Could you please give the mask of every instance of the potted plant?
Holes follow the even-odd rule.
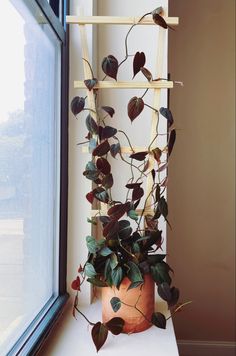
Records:
[[[172,113],[168,108],[154,108],[145,103],[146,90],[141,97],[131,97],[127,105],[127,114],[132,123],[147,105],[157,116],[161,115],[167,120],[168,142],[166,147],[152,147],[158,135],[158,127],[155,139],[150,142],[147,150],[140,152],[135,151],[129,137],[125,132],[106,123],[106,118],[115,116],[115,110],[109,106],[96,107],[96,111],[90,109],[85,122],[88,132],[86,137],[92,157],[86,165],[84,173],[85,177],[93,182],[93,190],[86,193],[86,199],[92,204],[96,202],[101,203],[107,207],[106,214],[99,210],[97,215],[87,221],[92,224],[97,225],[101,228],[102,238],[98,239],[94,236],[87,236],[86,241],[88,252],[87,261],[78,270],[78,275],[72,283],[72,288],[76,291],[73,310],[73,316],[77,312],[83,315],[92,328],[91,333],[97,351],[102,347],[106,340],[109,331],[116,335],[122,332],[130,333],[142,331],[153,325],[162,328],[166,328],[166,317],[161,313],[154,310],[154,286],[156,285],[159,296],[167,302],[172,315],[177,311],[182,308],[183,304],[177,304],[179,299],[179,289],[172,285],[171,268],[165,261],[166,255],[160,252],[162,244],[162,232],[158,226],[158,221],[161,216],[168,222],[168,206],[164,194],[167,184],[167,179],[160,180],[160,172],[166,170],[175,141],[176,135]],[[91,322],[80,310],[78,304],[78,296],[82,283],[86,280],[93,285],[102,289],[102,320],[95,323]],[[125,201],[112,200],[112,189],[114,181],[112,171],[112,162],[115,158],[120,159],[130,167],[131,176],[124,187],[126,194]],[[137,24],[133,24],[125,37],[125,58],[120,62],[111,54],[104,58],[102,62],[102,69],[105,75],[116,80],[120,66],[130,57],[128,46],[128,37],[131,31]],[[144,52],[136,52],[133,58],[132,78],[140,71],[148,81],[159,80],[164,78],[154,78],[151,73],[145,66],[146,58]],[[143,20],[147,15],[152,15],[154,23],[166,29],[169,27],[162,16],[162,8],[158,8],[153,11],[142,16],[139,21]],[[76,118],[78,114],[85,110],[86,98],[77,96],[71,101],[71,109]],[[85,79],[84,83],[88,89],[93,92],[97,104],[98,89],[94,88],[98,81],[95,77],[90,63],[86,60],[92,75],[92,79]],[[125,135],[131,152],[128,160],[122,153],[119,135]],[[146,197],[143,188],[146,180],[151,178],[151,190]],[[138,205],[143,204],[138,214]]]

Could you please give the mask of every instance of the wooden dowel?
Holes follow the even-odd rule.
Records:
[[[161,81],[143,82],[137,82],[133,81],[131,82],[121,81],[115,82],[117,81],[99,81],[97,85],[94,86],[94,89],[148,89],[146,88],[155,89],[164,89],[173,88],[173,82],[171,81],[159,80]],[[86,89],[86,87],[83,81],[74,81],[74,88],[79,89]]]
[[[107,16],[66,16],[66,20],[67,24],[102,24],[127,25],[131,25],[135,24],[142,25],[156,25],[153,21],[152,17],[150,16],[149,16],[145,18],[139,23],[141,16],[139,17],[127,17]],[[165,20],[168,25],[175,26],[179,24],[179,18],[177,17],[164,17]]]
[[[107,215],[107,213],[108,209],[103,209],[101,210],[91,210],[91,212],[90,216],[93,217],[97,215],[99,216],[100,215]],[[146,209],[143,214],[144,216],[148,215],[152,215],[154,212],[154,210],[152,209]],[[136,209],[137,214],[140,215],[142,214],[142,209]]]

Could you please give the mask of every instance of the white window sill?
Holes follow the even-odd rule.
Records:
[[[99,352],[100,356],[110,356],[133,355],[157,354],[160,356],[179,356],[172,320],[168,319],[165,331],[154,326],[143,332],[129,335],[125,334],[114,336],[110,333],[106,342]],[[76,320],[72,317],[71,308],[71,304],[68,304],[63,314],[57,322],[54,330],[49,336],[44,346],[37,355],[46,356],[79,356],[93,356],[97,355],[96,350],[91,338],[91,329],[81,315],[78,315]],[[101,310],[100,303],[96,302],[88,307],[80,308],[93,323],[101,320]],[[158,302],[156,310],[161,312],[168,316],[168,311],[164,302]]]

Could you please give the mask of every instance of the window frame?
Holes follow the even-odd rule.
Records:
[[[31,356],[35,355],[40,348],[61,312],[65,304],[69,297],[66,286],[67,262],[67,228],[68,174],[68,84],[69,56],[68,43],[69,35],[66,29],[66,15],[69,11],[69,0],[54,0],[54,6],[57,1],[59,6],[61,4],[61,14],[57,17],[47,0],[31,0],[36,2],[46,17],[53,30],[61,42],[61,94],[60,123],[61,127],[60,134],[60,190],[59,234],[58,279],[58,295],[50,299],[31,323],[11,349],[6,356],[14,356],[18,355]],[[62,21],[59,20],[60,16]]]

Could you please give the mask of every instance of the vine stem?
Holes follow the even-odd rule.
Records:
[[[91,65],[87,59],[83,58],[82,58],[88,65],[90,69],[92,77],[93,79],[94,77],[94,75]]]
[[[118,130],[117,132],[123,133],[126,138],[131,149],[134,154],[135,152],[132,146],[129,138],[127,134],[122,130]]]
[[[138,308],[137,307],[136,305],[137,303],[135,305],[131,305],[126,303],[122,301],[121,302],[122,304],[126,306],[131,307],[138,311],[145,319],[147,321],[151,324],[152,324],[151,322],[142,311]]]
[[[182,307],[186,306],[187,305],[192,303],[192,301],[187,301],[189,302],[186,302],[177,307],[171,315],[167,318],[165,319],[168,320],[171,318],[172,318],[173,315],[177,312],[182,309]]]
[[[77,308],[78,307],[74,305],[74,307],[78,313],[82,315],[89,324],[89,325],[93,326],[96,324],[92,322]]]

